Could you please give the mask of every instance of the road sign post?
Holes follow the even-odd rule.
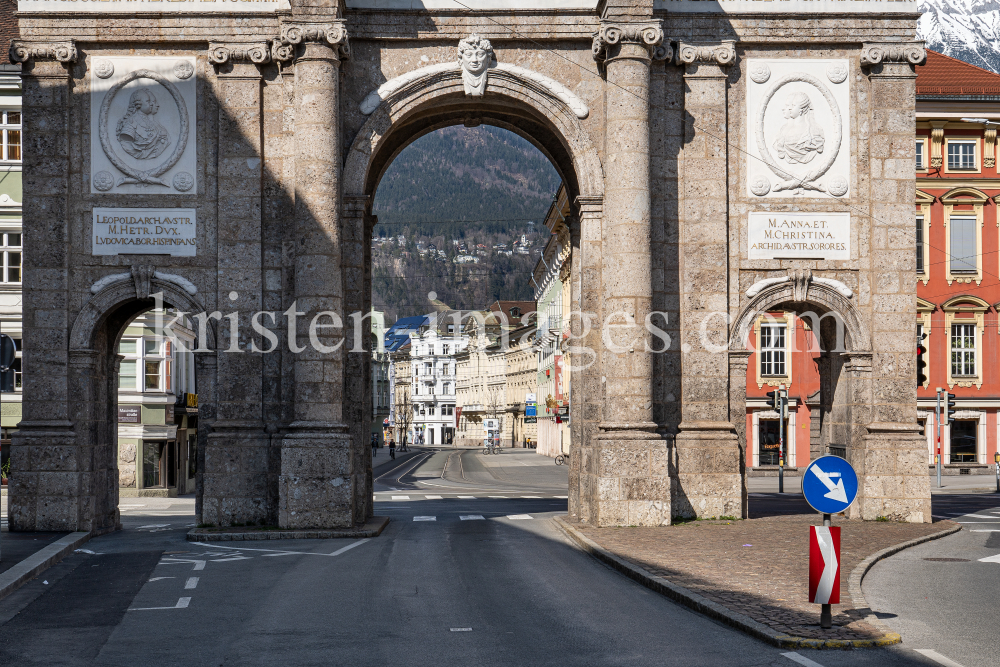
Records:
[[[829,455],[818,458],[807,467],[802,478],[802,490],[808,504],[823,515],[824,526],[810,526],[810,558],[809,601],[821,605],[821,628],[828,629],[832,627],[832,604],[839,603],[840,570],[840,527],[832,527],[831,515],[843,512],[855,501],[858,491],[858,478],[853,468],[845,459]]]
[[[938,387],[936,391],[937,400],[936,405],[936,452],[935,459],[937,482],[938,488],[941,488],[941,416],[942,412],[941,407],[941,396],[943,392],[942,388]]]

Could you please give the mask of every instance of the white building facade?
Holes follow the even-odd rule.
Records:
[[[410,337],[412,378],[411,398],[413,409],[412,441],[419,444],[432,445],[449,445],[454,443],[455,430],[456,384],[456,355],[467,347],[468,339],[455,324],[447,323],[447,317],[440,319],[441,326],[426,326]]]

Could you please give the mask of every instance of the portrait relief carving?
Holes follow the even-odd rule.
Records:
[[[91,79],[91,193],[184,194],[197,192],[195,121],[196,113],[195,58],[108,58],[96,60]]]
[[[489,69],[496,66],[497,62],[490,41],[472,33],[468,38],[460,40],[458,47],[458,60],[462,70],[462,76],[466,95],[475,96],[482,96],[486,89]]]
[[[748,157],[747,190],[755,198],[804,197],[844,197],[850,192],[850,125],[847,113],[850,106],[849,66],[846,60],[805,60],[801,59],[751,60],[747,64],[749,75],[747,85]]]

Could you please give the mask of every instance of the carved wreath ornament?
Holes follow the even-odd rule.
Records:
[[[186,147],[189,133],[189,118],[184,100],[176,86],[160,74],[146,69],[138,69],[125,76],[108,91],[101,105],[99,119],[99,137],[101,146],[108,159],[125,176],[117,180],[118,187],[125,184],[153,184],[169,187],[169,184],[159,178],[178,163],[182,156]],[[179,136],[170,155],[161,163],[149,169],[144,170],[135,168],[126,163],[118,154],[112,144],[109,129],[109,116],[111,105],[115,97],[128,84],[139,79],[149,79],[159,84],[168,91],[178,110],[180,120],[179,125]],[[95,182],[95,187],[102,190],[106,183],[106,172],[102,172],[94,178],[104,178],[104,182]]]
[[[848,188],[845,180],[839,177],[831,179],[826,185],[820,181],[833,165],[839,153],[843,137],[843,124],[840,109],[832,93],[826,85],[816,77],[806,73],[799,72],[779,78],[766,93],[761,101],[756,122],[755,135],[760,156],[774,174],[782,180],[771,188],[766,187],[765,178],[751,184],[752,191],[759,196],[766,194],[768,189],[776,191],[801,189],[825,192],[837,197],[845,195]],[[820,159],[808,172],[801,176],[797,176],[778,164],[769,149],[765,136],[765,115],[768,107],[780,90],[787,85],[797,81],[811,85],[820,93],[831,111],[832,125],[829,139],[825,142]]]

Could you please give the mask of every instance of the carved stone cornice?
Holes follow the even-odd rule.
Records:
[[[912,65],[919,65],[926,61],[926,53],[923,40],[914,42],[872,43],[864,43],[861,52],[861,66],[871,66],[884,63],[908,63]]]
[[[291,23],[282,25],[278,42],[282,45],[297,45],[308,42],[319,42],[333,47],[341,59],[347,59],[350,55],[350,46],[345,21],[335,21],[320,23]],[[288,58],[275,57],[279,60],[290,59],[295,56],[293,50]]]
[[[713,64],[721,66],[728,66],[735,62],[736,54],[733,40],[724,40],[717,42],[703,42],[679,43],[676,55],[676,64],[680,65],[703,64]]]
[[[213,64],[221,65],[230,62],[249,62],[260,65],[271,61],[271,47],[267,41],[249,43],[217,43],[213,42],[209,44],[209,59]]]
[[[32,60],[53,60],[64,63],[72,63],[77,61],[77,51],[73,40],[61,42],[30,42],[19,40],[11,40],[9,55],[11,62],[22,63]]]
[[[612,57],[611,49],[622,44],[636,44],[644,46],[653,60],[666,60],[672,57],[673,51],[669,42],[665,40],[662,22],[657,20],[640,22],[620,22],[602,21],[599,31],[593,35],[592,53],[596,61],[603,62]]]

